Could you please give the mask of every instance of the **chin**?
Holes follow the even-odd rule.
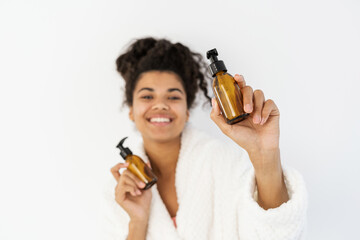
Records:
[[[150,131],[145,134],[142,136],[153,141],[161,143],[168,142],[176,139],[180,137],[181,131],[180,132],[172,130],[156,130],[158,131],[151,130],[153,131]]]

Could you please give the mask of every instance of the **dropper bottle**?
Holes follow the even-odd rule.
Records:
[[[223,116],[228,124],[234,124],[243,120],[251,114],[245,112],[244,109],[242,95],[239,85],[236,82],[232,75],[228,74],[224,62],[217,59],[218,53],[215,47],[214,49],[207,51],[207,59],[210,59],[211,64],[209,65],[209,69],[211,73],[212,77],[214,77],[212,87],[214,94]]]
[[[135,155],[133,155],[131,150],[129,148],[125,148],[124,149],[123,144],[127,137],[124,137],[119,143],[116,147],[120,149],[120,154],[125,161],[125,162],[129,163],[127,169],[130,171],[143,182],[147,185],[141,190],[145,190],[148,189],[157,182],[158,179],[151,169],[139,156]]]

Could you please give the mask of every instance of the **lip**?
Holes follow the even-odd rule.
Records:
[[[173,122],[174,118],[168,115],[160,114],[153,114],[155,115],[151,115],[151,116],[146,118],[147,121],[151,124],[155,126],[165,126],[169,125]],[[152,122],[149,120],[153,118],[167,118],[171,120],[168,122]]]

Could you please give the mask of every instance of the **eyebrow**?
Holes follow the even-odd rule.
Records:
[[[179,88],[169,88],[168,91],[169,92],[177,91],[181,93],[182,94],[183,94],[183,90],[182,92]],[[154,92],[154,89],[153,88],[143,87],[145,88],[141,88],[137,93],[138,93],[143,90],[147,90],[153,92]]]
[[[143,90],[147,90],[153,92],[154,90],[154,89],[146,87],[142,88],[136,93],[138,93]]]
[[[184,93],[178,88],[171,88],[167,90],[169,91],[168,92],[178,91],[182,94]]]

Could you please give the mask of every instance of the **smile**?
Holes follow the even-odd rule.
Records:
[[[150,122],[171,122],[171,119],[169,118],[150,118]]]
[[[167,116],[154,116],[147,119],[147,121],[151,123],[150,124],[158,126],[166,126],[170,124],[173,120],[173,119]]]

